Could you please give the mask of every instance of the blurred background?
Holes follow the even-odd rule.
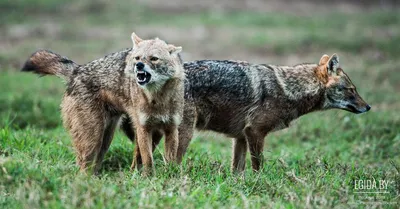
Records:
[[[34,79],[32,75],[23,74],[18,72],[25,60],[37,49],[49,49],[82,64],[101,57],[105,55],[131,46],[130,34],[134,31],[141,37],[146,38],[158,37],[176,45],[183,46],[183,59],[188,61],[198,59],[222,59],[245,60],[251,62],[289,65],[307,62],[318,62],[320,57],[324,54],[338,53],[342,66],[354,81],[365,100],[371,103],[374,111],[394,111],[400,109],[400,75],[399,71],[400,37],[400,19],[399,0],[354,1],[335,0],[324,2],[313,0],[206,0],[202,1],[174,0],[146,0],[132,1],[118,0],[112,1],[100,0],[96,1],[46,0],[23,0],[7,1],[2,0],[0,4],[0,81],[2,91],[0,93],[0,117],[10,119],[15,127],[24,127],[34,120],[33,126],[46,127],[54,127],[59,125],[58,107],[52,104],[58,103],[64,87],[56,78]],[[34,97],[40,93],[43,97]]]
[[[131,1],[117,0],[113,1],[29,0],[4,1],[0,2],[0,69],[1,81],[0,104],[1,116],[10,115],[16,126],[26,126],[29,121],[19,121],[19,117],[29,117],[33,101],[27,101],[27,107],[15,107],[15,100],[27,99],[23,93],[31,94],[32,87],[26,88],[28,80],[24,80],[28,75],[17,73],[25,60],[37,49],[49,49],[82,64],[101,57],[105,55],[131,46],[130,34],[134,31],[141,37],[146,38],[158,37],[176,45],[180,45],[184,47],[183,60],[208,59],[225,59],[244,60],[256,63],[265,63],[290,65],[305,62],[317,62],[322,54],[338,53],[343,67],[351,76],[367,101],[371,102],[374,110],[393,110],[399,107],[400,74],[398,70],[400,49],[400,28],[399,1],[393,0],[359,1],[334,0],[326,2],[311,0],[209,0],[199,1],[177,0],[147,0]],[[40,91],[51,95],[59,90],[51,84],[46,88],[40,87]],[[40,126],[56,126],[59,120],[57,115],[49,123],[39,122]],[[47,81],[32,80],[33,85],[45,85]],[[28,108],[26,116],[17,116],[25,108]],[[19,95],[7,95],[15,90]],[[53,113],[54,108],[42,108],[48,110]]]
[[[339,204],[349,209],[354,179],[385,179],[398,181],[390,187],[386,200],[399,202],[400,180],[400,2],[396,0],[333,0],[329,1],[303,0],[142,0],[135,1],[119,0],[110,1],[102,0],[0,0],[0,204],[6,199],[5,206],[32,208],[55,207],[71,204],[71,208],[94,205],[111,208],[132,208],[140,200],[155,208],[169,206],[218,208],[224,204],[245,207],[249,200],[254,207],[277,208],[283,205],[290,208],[304,207],[310,204],[317,208],[332,207]],[[82,64],[132,46],[130,36],[133,31],[144,39],[158,37],[172,44],[183,46],[182,56],[185,61],[200,59],[222,59],[245,60],[249,62],[288,65],[303,63],[317,63],[322,55],[338,53],[342,67],[357,87],[360,94],[373,108],[368,113],[359,115],[339,110],[333,110],[309,114],[294,122],[290,128],[270,134],[266,139],[264,172],[252,174],[248,157],[246,180],[241,181],[230,174],[231,141],[214,133],[196,135],[185,158],[180,176],[176,171],[163,166],[161,145],[155,154],[158,176],[158,181],[140,178],[129,171],[134,146],[122,134],[118,133],[104,161],[105,178],[81,179],[76,177],[77,170],[70,138],[62,125],[59,108],[65,85],[58,77],[39,77],[19,71],[26,59],[37,49],[49,49]]]

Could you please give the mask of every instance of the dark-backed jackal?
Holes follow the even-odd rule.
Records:
[[[293,66],[282,66],[259,64],[251,64],[246,62],[230,61],[203,60],[184,63],[186,76],[185,89],[185,107],[183,120],[179,129],[178,163],[180,162],[191,140],[194,129],[215,131],[233,138],[233,148],[232,171],[243,171],[245,167],[246,150],[250,151],[253,170],[259,170],[261,165],[264,139],[268,133],[288,127],[291,121],[307,113],[335,108],[346,110],[355,113],[367,112],[371,108],[358,94],[356,88],[348,76],[339,65],[339,57],[335,54],[331,56],[323,55],[318,64],[301,64]],[[154,137],[152,143],[157,144],[160,138]]]
[[[260,170],[264,143],[264,139],[268,133],[288,127],[291,121],[301,116],[311,112],[336,108],[345,110],[355,113],[361,113],[369,111],[370,107],[357,93],[356,88],[347,75],[339,65],[339,57],[335,54],[331,56],[323,55],[318,64],[301,64],[293,66],[281,66],[262,64],[251,64],[246,62],[234,61],[203,60],[187,62],[183,65],[186,74],[184,95],[185,101],[183,117],[179,129],[179,144],[177,154],[177,162],[181,161],[192,138],[194,129],[215,131],[233,138],[233,148],[232,171],[243,171],[245,167],[245,158],[248,149],[250,151],[253,170]],[[134,140],[135,132],[128,117],[122,124],[122,128],[131,140]],[[110,57],[115,65],[122,65],[125,61],[127,53],[118,52],[119,56]],[[162,132],[154,131],[152,135],[152,149],[154,150],[162,136]],[[136,146],[134,164],[140,166],[142,163],[140,146]],[[61,58],[51,60],[53,65],[59,65],[67,62]],[[132,123],[140,123],[134,117]],[[101,66],[105,68],[110,66]]]

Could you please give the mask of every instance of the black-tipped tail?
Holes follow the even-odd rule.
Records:
[[[38,70],[37,65],[33,64],[30,60],[29,58],[25,63],[22,69],[21,70],[21,71],[28,72],[34,72],[34,73],[38,72]]]
[[[73,70],[79,66],[79,65],[69,59],[58,54],[52,52],[48,50],[39,50],[34,53],[31,56],[25,63],[21,70],[25,72],[32,72],[41,75],[55,75],[64,79],[69,78]]]

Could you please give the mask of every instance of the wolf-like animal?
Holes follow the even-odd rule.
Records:
[[[231,167],[233,171],[240,172],[244,170],[246,153],[249,148],[251,154],[252,168],[256,171],[260,169],[265,136],[270,132],[288,127],[291,121],[303,115],[311,112],[336,108],[345,110],[355,113],[361,113],[369,111],[371,107],[362,99],[348,76],[339,65],[339,57],[335,54],[331,56],[323,55],[317,64],[301,64],[293,66],[282,66],[262,64],[253,64],[241,61],[203,60],[187,62],[183,65],[186,74],[185,85],[185,103],[183,117],[179,130],[179,142],[177,154],[177,163],[181,162],[193,135],[194,129],[215,131],[233,138],[232,162]],[[132,127],[132,121],[128,116],[121,124],[122,129],[131,140],[135,140],[135,131]],[[157,146],[162,137],[162,132],[154,131],[152,135],[152,151]],[[133,165],[141,166],[142,162],[139,146],[136,145]],[[109,60],[115,64],[124,62],[126,54],[119,52],[120,56],[113,57]],[[61,58],[57,60],[52,58],[52,65],[59,65],[65,61]]]
[[[154,131],[165,136],[165,158],[167,162],[176,161],[178,143],[178,127],[182,119],[184,99],[184,73],[179,53],[182,49],[159,39],[143,40],[132,32],[133,49],[127,49],[107,56],[84,65],[79,65],[67,58],[46,50],[40,50],[34,53],[26,62],[21,71],[28,71],[43,75],[55,75],[64,79],[67,84],[61,107],[64,125],[69,131],[72,137],[77,156],[77,163],[82,171],[98,171],[105,154],[109,147],[113,137],[114,131],[122,115],[128,115],[132,120],[129,128],[135,131],[141,159],[145,167],[144,174],[149,174],[153,171],[152,142],[151,136]]]
[[[310,112],[335,108],[346,110],[355,113],[361,113],[369,111],[371,107],[358,94],[356,88],[348,76],[340,66],[338,56],[335,54],[331,56],[323,55],[318,64],[301,64],[293,66],[283,66],[260,64],[251,64],[246,62],[234,61],[203,60],[184,63],[186,75],[185,90],[185,107],[183,119],[179,132],[178,163],[182,160],[193,134],[193,129],[217,131],[233,138],[232,171],[241,172],[245,169],[245,159],[248,148],[250,152],[253,171],[259,171],[262,164],[263,155],[264,139],[268,133],[288,127],[291,121]],[[161,140],[156,136],[152,138],[154,146]]]

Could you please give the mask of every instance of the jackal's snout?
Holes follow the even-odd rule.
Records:
[[[142,86],[145,85],[150,82],[151,78],[151,73],[147,70],[146,69],[146,65],[142,62],[137,62],[135,66],[136,76],[138,84]]]
[[[344,109],[349,111],[353,113],[360,114],[360,113],[364,113],[370,110],[371,107],[368,105],[365,106],[361,108],[357,108],[352,105],[346,105],[346,109],[345,107]]]
[[[347,102],[348,104],[346,105],[344,109],[350,111],[350,112],[358,114],[368,112],[371,108],[371,106],[366,103],[361,97],[362,96],[359,96],[357,92],[354,93],[356,94],[355,96],[351,96],[351,99],[348,101]]]

